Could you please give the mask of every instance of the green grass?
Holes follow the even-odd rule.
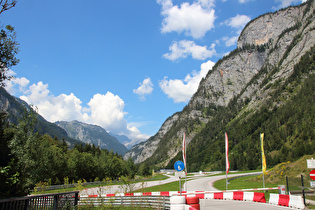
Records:
[[[234,179],[228,182],[231,184],[228,184],[228,190],[248,189],[261,188],[263,188],[263,181],[261,178],[261,182],[256,181],[252,181],[252,179],[257,178],[257,175],[253,175],[249,176],[245,176]],[[214,187],[218,189],[223,191],[226,190],[226,179],[223,179],[219,180],[214,183]],[[268,190],[266,191],[254,191],[257,192],[265,192],[265,196],[267,201],[269,200],[270,194],[271,193],[278,193],[278,190]],[[275,184],[265,183],[265,188],[278,187],[278,184]]]
[[[82,186],[79,183],[77,187],[67,188],[65,184],[65,188],[61,189],[51,190],[40,191],[30,193],[34,195],[40,194],[44,194],[59,193],[74,191],[78,190],[82,190],[88,188],[102,187],[106,186],[115,185],[123,185],[126,183],[119,181],[121,182],[117,182],[105,181],[107,182],[102,182],[99,184],[95,184]],[[169,179],[167,178],[169,177],[162,174],[157,174],[153,176],[155,177],[136,179],[138,180],[130,180],[130,184],[131,183],[148,182],[153,181]]]
[[[150,187],[137,190],[134,192],[152,192],[169,191],[179,191],[179,181],[175,181],[173,182],[167,183],[162,185],[154,186]],[[180,183],[182,184],[185,182],[183,181]]]
[[[253,181],[250,180],[257,177],[257,175],[252,175],[250,176],[246,176],[240,177],[236,179],[229,181],[230,184],[228,184],[228,190],[247,189],[259,188],[263,188],[263,181],[261,178],[261,182]],[[220,180],[219,180],[214,183],[214,187],[220,190],[226,190],[226,179],[222,179]],[[278,184],[273,184],[265,183],[265,187],[267,188],[272,187],[278,187]]]

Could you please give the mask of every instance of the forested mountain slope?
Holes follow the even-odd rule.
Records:
[[[201,82],[197,91],[185,108],[167,119],[157,134],[141,144],[134,146],[124,157],[131,157],[138,163],[145,161],[158,167],[168,167],[172,168],[175,161],[181,159],[181,146],[182,136],[185,131],[188,144],[187,151],[188,171],[205,170],[215,170],[224,169],[225,165],[224,150],[224,132],[228,132],[229,140],[231,169],[254,169],[260,166],[260,147],[259,132],[265,133],[265,149],[268,165],[274,165],[281,161],[296,159],[302,155],[315,153],[314,133],[315,121],[314,88],[315,29],[314,12],[315,4],[313,0],[297,6],[291,7],[272,13],[265,14],[251,21],[243,30],[238,40],[238,47],[227,56],[219,60],[213,68]]]
[[[93,144],[101,149],[106,149],[110,151],[116,152],[121,155],[124,155],[125,153],[128,149],[122,144],[114,137],[108,134],[106,130],[99,126],[95,125],[88,124],[74,120],[74,121],[69,122],[63,121],[59,121],[55,122],[55,124],[64,129],[67,133],[69,137],[80,140],[81,142],[89,144]]]
[[[18,121],[23,119],[24,115],[26,115],[26,111],[30,111],[32,108],[24,101],[9,94],[4,88],[0,88],[0,110],[5,112],[8,114],[8,118],[9,122],[14,124],[16,125],[20,122]],[[46,121],[43,117],[38,114],[34,129],[36,133],[37,132],[41,134],[47,134],[54,138],[55,137],[61,140],[64,139],[70,147],[72,147],[76,144],[80,144],[81,142],[68,136],[65,130],[59,127],[53,123]]]

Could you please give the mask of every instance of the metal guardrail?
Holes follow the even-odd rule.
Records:
[[[131,206],[137,207],[141,207],[159,209],[170,209],[170,196],[124,196],[102,197],[83,197],[81,196],[78,204],[79,206],[96,207],[104,206],[105,207],[124,206],[133,207]]]
[[[79,195],[78,197],[79,191],[73,191],[71,192],[64,193],[48,194],[40,195],[23,197],[17,198],[4,199],[0,200],[0,209],[3,210],[17,210],[38,209],[52,209],[54,210],[75,207],[78,205]]]

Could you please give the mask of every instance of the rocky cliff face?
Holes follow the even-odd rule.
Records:
[[[108,134],[105,129],[101,128],[100,126],[92,125],[84,123],[77,121],[65,122],[67,121],[57,121],[59,122],[55,122],[55,124],[64,129],[67,133],[69,137],[80,140],[81,142],[89,144],[95,144],[93,145],[98,146],[102,149],[113,150],[113,152],[116,152],[123,155],[127,150],[127,148],[122,144],[114,137]]]
[[[269,89],[270,85],[276,82],[283,82],[292,72],[294,66],[300,59],[311,47],[315,45],[315,29],[314,12],[315,4],[313,0],[299,6],[291,7],[272,13],[265,14],[251,21],[243,30],[238,40],[238,48],[222,59],[218,61],[214,67],[200,83],[199,88],[183,111],[175,114],[164,122],[160,130],[156,135],[145,142],[135,146],[127,152],[125,157],[132,157],[137,164],[144,161],[149,158],[157,160],[152,162],[160,163],[160,166],[165,166],[171,158],[175,156],[180,150],[180,140],[184,131],[188,133],[187,139],[188,143],[198,132],[212,117],[211,112],[206,114],[204,110],[213,107],[213,112],[217,106],[227,106],[237,95],[240,100],[250,99],[250,105],[245,109],[252,109],[257,108],[263,104],[271,90]]]

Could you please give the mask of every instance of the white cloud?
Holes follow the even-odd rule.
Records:
[[[248,2],[252,0],[239,0],[239,3],[243,4]]]
[[[237,14],[236,16],[229,19],[224,22],[227,25],[233,28],[238,28],[236,29],[244,28],[244,27],[251,19],[250,17],[245,15],[241,15]]]
[[[133,93],[137,94],[141,97],[139,98],[143,100],[145,99],[145,95],[151,94],[153,90],[153,84],[150,78],[146,78],[146,80],[145,78],[141,84],[140,82],[140,86],[136,89],[133,89]]]
[[[232,33],[237,35],[235,35],[230,37],[223,37],[222,40],[224,41],[226,46],[229,47],[237,44],[238,37],[242,30],[245,26],[251,19],[250,17],[245,15],[240,15],[238,14],[234,17],[232,17],[220,24],[226,25],[232,28]]]
[[[141,133],[135,125],[135,123],[127,123],[125,118],[127,114],[124,110],[125,107],[125,103],[119,96],[109,92],[105,94],[95,94],[90,100],[86,107],[82,107],[82,101],[72,93],[68,94],[61,94],[57,96],[52,95],[48,88],[48,84],[44,84],[43,82],[39,82],[36,84],[31,84],[20,98],[30,104],[38,108],[38,113],[50,122],[61,121],[69,121],[76,120],[91,124],[98,125],[111,132],[125,135],[132,139],[138,139],[142,140],[150,138],[149,136]],[[11,88],[14,90],[15,86],[25,85],[27,82],[14,82]],[[19,79],[19,78],[15,81],[21,81],[25,79]]]
[[[276,10],[278,9],[287,7],[293,4],[302,3],[308,1],[306,0],[301,0],[303,1],[299,0],[275,0],[276,3],[280,3],[279,6],[275,7],[272,8]]]
[[[62,94],[56,97],[52,95],[48,89],[48,84],[44,84],[41,82],[39,82],[30,86],[28,93],[30,94],[20,96],[20,98],[28,103],[33,105],[37,107],[39,114],[43,116],[47,120],[51,122],[60,121],[64,120],[65,121],[77,120],[84,121],[87,119],[87,114],[82,112],[81,100],[79,99],[72,93],[70,95]]]
[[[223,37],[222,39],[225,43],[226,46],[229,47],[237,44],[238,36],[235,36],[231,37]]]
[[[167,53],[163,55],[164,58],[174,61],[181,58],[187,58],[187,56],[191,55],[193,59],[204,60],[211,57],[216,54],[215,48],[215,44],[212,44],[209,48],[206,46],[200,46],[195,44],[195,42],[186,40],[182,40],[178,42],[173,42],[173,44],[169,47],[170,53]]]
[[[188,102],[193,94],[197,91],[200,82],[202,78],[204,78],[208,72],[213,67],[215,63],[209,60],[209,61],[202,64],[201,66],[201,70],[198,72],[194,71],[190,74],[187,75],[184,80],[181,80],[177,79],[173,80],[169,79],[166,77],[161,81],[159,83],[160,87],[162,90],[168,97],[173,99],[175,103],[186,102]]]
[[[158,4],[162,5],[162,9],[161,13],[164,18],[162,23],[162,27],[161,29],[162,33],[176,32],[180,33],[185,32],[186,36],[191,36],[194,38],[201,38],[205,36],[206,32],[214,28],[215,12],[212,8],[214,5],[212,0],[202,0],[196,1],[191,4],[187,2],[182,3],[180,6],[173,4],[171,0],[157,0]]]
[[[114,94],[110,92],[107,92],[105,95],[101,94],[95,94],[88,104],[90,108],[90,112],[91,112],[89,121],[94,124],[100,125],[102,127],[114,133],[121,131],[122,127],[126,132],[127,126],[127,122],[124,117],[128,113],[124,112],[125,103],[118,95],[114,95]]]

